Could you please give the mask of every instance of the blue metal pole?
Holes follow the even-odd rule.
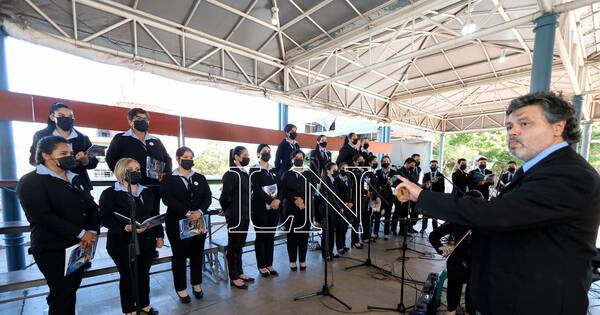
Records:
[[[2,157],[0,161],[0,179],[16,179],[16,161],[13,134],[12,125],[12,121],[0,120],[0,156]],[[4,235],[8,271],[20,270],[25,267],[24,242],[24,236],[20,233]],[[18,199],[15,192],[4,189],[0,189],[2,202],[2,216],[4,221],[21,221],[21,211],[19,206]],[[8,91],[8,81],[5,40],[7,35],[3,27],[0,27],[0,90]]]
[[[532,71],[530,85],[530,92],[549,91],[551,80],[553,56],[555,39],[556,28],[559,15],[558,13],[548,13],[538,17],[535,21],[535,29],[534,27],[535,36]]]
[[[278,103],[279,109],[279,122],[279,130],[283,130],[288,123],[289,119],[288,114],[288,105],[282,103]]]

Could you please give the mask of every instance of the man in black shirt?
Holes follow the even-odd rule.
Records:
[[[503,173],[500,178],[496,187],[496,191],[500,192],[510,183],[515,174],[517,167],[517,165],[515,161],[509,161],[507,164],[507,169],[506,173]]]
[[[452,181],[454,185],[453,186],[452,194],[456,195],[459,197],[463,197],[467,190],[469,182],[469,174],[465,171],[467,167],[467,161],[463,158],[458,158],[456,169],[452,175]]]
[[[445,192],[445,181],[443,175],[438,169],[438,160],[430,160],[430,172],[425,173],[423,179],[423,185],[424,189],[437,192]],[[420,233],[422,234],[426,231],[428,224],[429,219],[424,216]],[[438,222],[436,218],[432,218],[432,225],[435,230],[438,226]]]
[[[296,140],[297,136],[297,127],[292,124],[287,124],[284,129],[285,137],[280,143],[277,148],[275,160],[275,168],[278,174],[280,181],[283,174],[289,170],[292,166],[291,158],[290,157],[293,152],[301,148]]]
[[[478,160],[478,168],[474,169],[469,172],[469,189],[475,189],[480,191],[486,200],[490,199],[489,198],[489,188],[494,182],[493,177],[487,175],[493,174],[490,170],[486,169],[487,163],[487,158],[482,156]]]

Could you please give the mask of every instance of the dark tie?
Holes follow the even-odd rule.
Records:
[[[183,176],[179,176],[187,183],[187,190],[189,194],[191,200],[192,198],[193,200],[193,195],[192,184],[191,180]]]

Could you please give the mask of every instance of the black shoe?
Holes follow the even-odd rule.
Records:
[[[357,244],[353,244],[352,246],[357,249],[361,249],[363,248],[363,244],[359,243],[355,243]]]
[[[279,276],[279,273],[275,270],[269,270],[270,275],[275,277]]]
[[[197,292],[194,290],[193,289],[193,293],[196,299],[202,299],[204,295],[204,294],[203,290],[201,290],[198,292]]]
[[[156,249],[154,252],[153,258],[158,258],[159,257],[159,253]]]
[[[409,229],[408,230],[408,234],[414,234],[418,233],[415,229],[411,228]]]
[[[269,271],[265,272],[264,273],[259,270],[259,274],[260,273],[262,277],[266,278],[270,277],[271,273]]]
[[[186,297],[179,296],[179,294],[177,294],[181,303],[186,304],[191,302],[191,297],[188,295],[184,296]]]
[[[239,278],[242,280],[246,283],[250,283],[255,281],[255,279],[251,277],[245,279],[243,278]]]
[[[300,264],[300,269],[301,271],[305,271],[307,268],[306,264],[305,266],[301,266]]]
[[[344,249],[347,253],[350,249],[349,247],[344,246],[343,250]]]
[[[239,286],[237,285],[232,281],[230,281],[231,286],[232,286],[238,289],[242,289],[247,290],[248,288],[247,284],[243,283],[245,284]]]
[[[297,271],[298,269],[298,267],[296,266],[291,266],[290,264],[290,269],[293,271]]]
[[[151,307],[148,311],[142,311],[141,314],[158,315],[159,315],[159,311],[158,310]]]
[[[88,262],[83,265],[84,270],[90,269],[92,266],[92,262],[90,261]]]
[[[346,254],[346,251],[343,249],[339,249],[341,250],[338,250],[338,252],[341,256],[342,255]]]

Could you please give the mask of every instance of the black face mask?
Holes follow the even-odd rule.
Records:
[[[149,126],[149,124],[147,120],[135,120],[134,123],[134,128],[139,131],[141,132],[145,132],[148,130]]]
[[[268,162],[270,160],[271,156],[270,152],[268,153],[262,154],[261,156],[261,160],[265,162]]]
[[[363,143],[363,147],[365,150],[369,148],[369,143],[365,143],[364,145]]]
[[[407,167],[407,170],[412,171],[416,168],[413,167]]]
[[[433,171],[436,171],[437,169],[437,167],[436,166],[432,166],[429,168]]]
[[[459,166],[460,170],[465,170],[467,167],[467,165],[461,165]]]
[[[56,125],[65,131],[68,131],[72,129],[74,125],[74,119],[70,117],[57,117],[57,120]]]
[[[382,167],[386,169],[391,165],[388,163],[382,163]]]
[[[486,164],[482,164],[484,165],[479,165],[479,169],[484,170],[486,169]]]
[[[194,160],[190,159],[181,159],[180,161],[180,165],[183,169],[188,170],[190,170],[194,165]]]
[[[292,132],[289,133],[289,137],[290,139],[295,140],[297,137],[297,133],[292,131]]]
[[[508,167],[508,171],[511,173],[514,173],[516,170],[516,168],[512,167]]]
[[[243,160],[240,163],[241,166],[244,167],[248,165],[250,161],[250,158],[246,157],[241,159]]]
[[[137,185],[142,179],[142,175],[140,171],[136,171],[134,172],[130,172],[130,174],[129,183],[132,185]],[[125,180],[127,181],[128,179],[126,176]]]
[[[420,162],[417,162],[415,163],[416,167],[420,166]]]
[[[347,171],[343,170],[342,169],[339,173],[340,176],[346,176],[347,175]]]
[[[336,177],[340,175],[340,172],[336,170],[337,171],[333,171],[332,174],[333,177]]]
[[[358,143],[358,139],[353,139],[352,142],[353,145],[356,145]]]
[[[299,159],[295,159],[294,158],[293,163],[295,167],[299,167],[303,166],[303,161],[304,163],[303,159],[297,158]]]
[[[376,162],[374,163],[373,163],[371,167],[373,168],[371,169],[377,169],[378,165],[378,163]]]
[[[363,161],[359,161],[358,164],[358,166],[364,166],[367,164]]]
[[[327,142],[325,140],[324,142],[320,142],[319,145],[320,147],[325,148],[327,146]]]
[[[55,160],[60,168],[66,171],[69,170],[73,169],[76,165],[77,162],[76,161],[75,157],[71,155],[66,156],[62,157],[61,157]]]

